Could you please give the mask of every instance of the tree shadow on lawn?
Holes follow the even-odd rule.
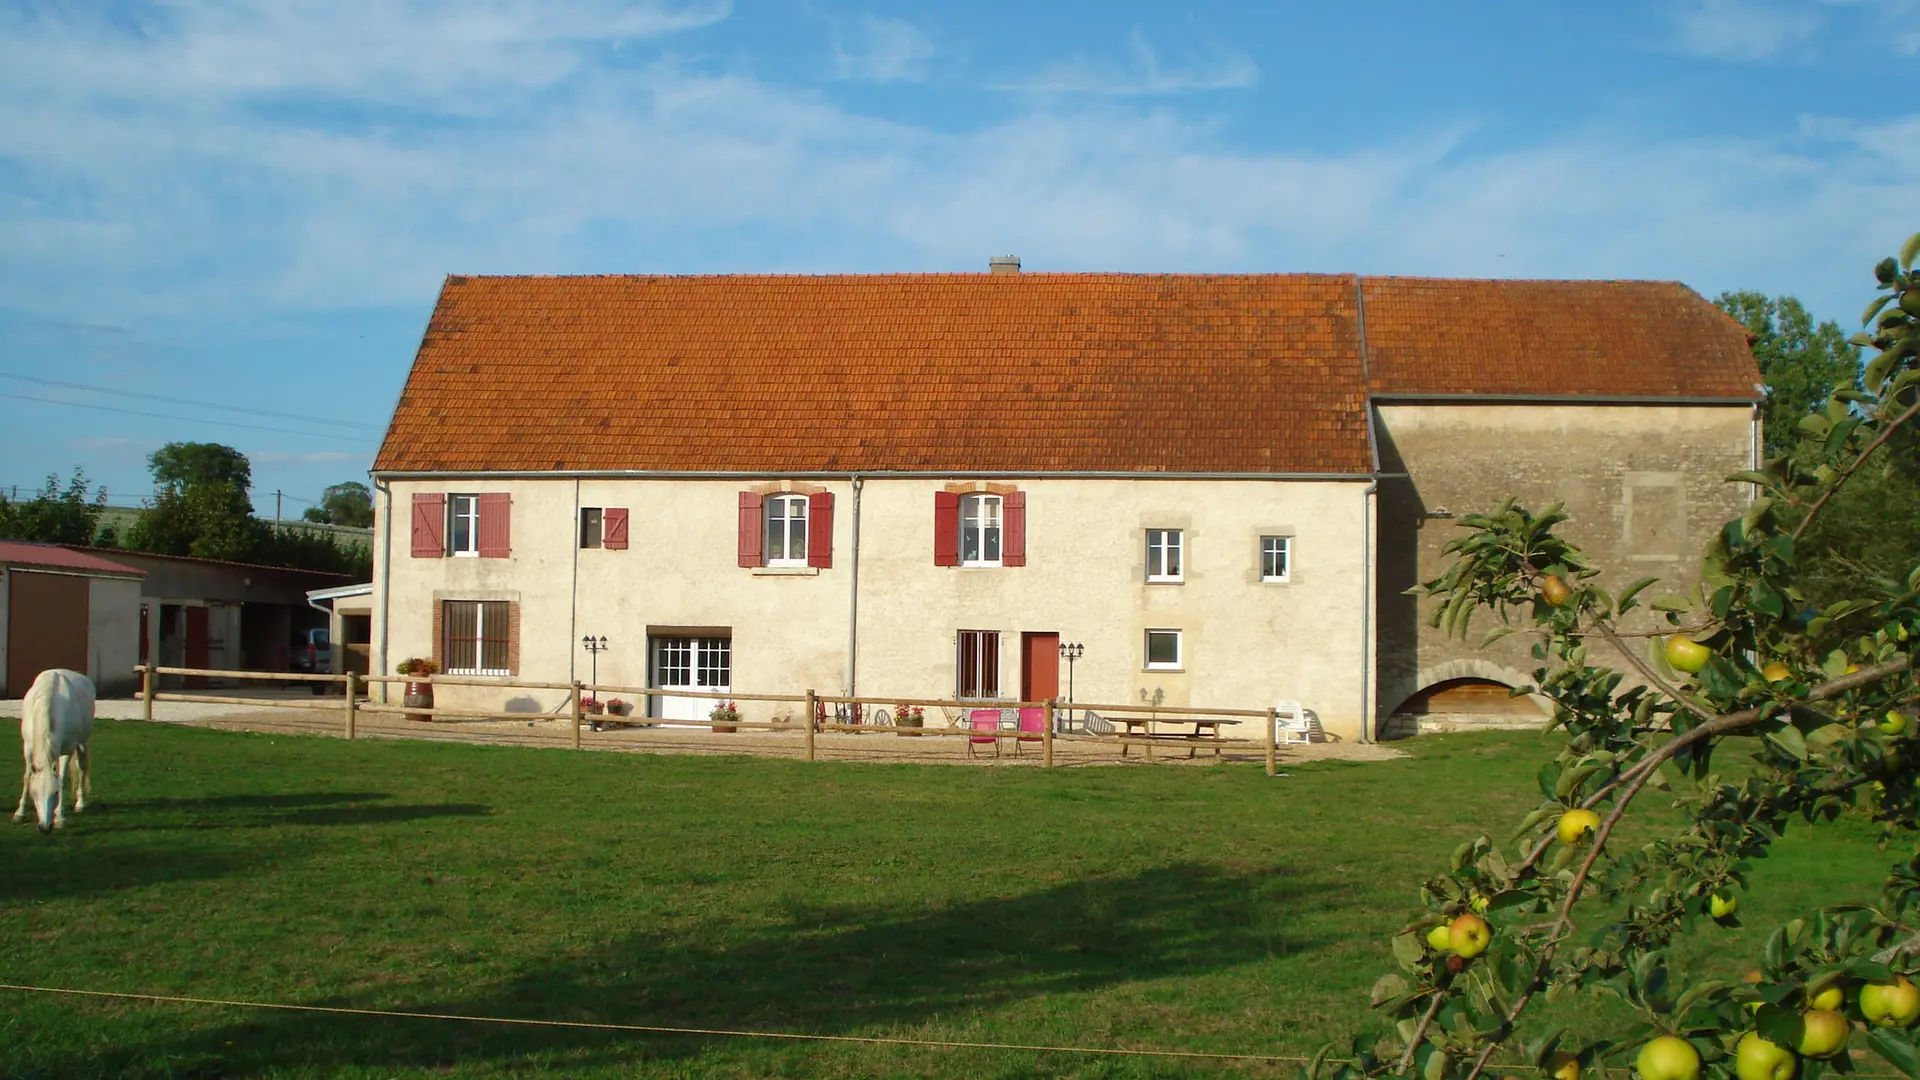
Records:
[[[1190,863],[1157,868],[1123,878],[1084,881],[1024,894],[908,911],[867,906],[793,907],[783,927],[735,942],[637,931],[543,965],[463,999],[390,1006],[439,1014],[820,1034],[909,1034],[923,1022],[949,1020],[966,1027],[976,1014],[1053,996],[1083,994],[1144,980],[1197,976],[1287,953],[1318,949],[1326,943],[1275,921],[1275,913],[1313,908],[1312,896],[1330,887],[1277,868],[1241,871]],[[559,1028],[288,1013],[256,1013],[245,1022],[202,1029],[174,1043],[96,1048],[97,1058],[70,1064],[137,1076],[146,1061],[197,1074],[232,1076],[305,1065],[434,1068],[471,1061],[562,1055],[569,1068],[697,1056],[717,1041],[740,1046],[744,1040],[714,1036],[649,1035]],[[336,1007],[373,1007],[373,999],[342,997],[309,1003]],[[991,1040],[992,1032],[971,1031],[962,1038]]]
[[[180,849],[172,845],[79,845],[60,835],[41,837],[28,826],[17,826],[32,835],[0,854],[6,869],[0,873],[0,908],[16,902],[44,901],[112,893],[121,890],[157,884],[219,878],[242,867],[250,861],[244,853]]]
[[[70,820],[70,828],[82,821],[104,821],[99,833],[270,828],[285,825],[377,825],[453,816],[475,817],[493,814],[491,806],[475,803],[448,803],[385,805],[359,805],[392,798],[383,792],[306,792],[281,794],[211,796],[204,798],[160,798],[94,804],[83,814]]]

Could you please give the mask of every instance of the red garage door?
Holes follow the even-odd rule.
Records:
[[[89,581],[85,577],[16,570],[10,574],[7,617],[7,654],[5,696],[17,698],[23,695],[39,672],[60,666],[84,673],[88,670]]]

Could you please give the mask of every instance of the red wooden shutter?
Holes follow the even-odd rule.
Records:
[[[478,496],[478,555],[482,558],[506,558],[510,556],[510,534],[511,496],[505,493],[483,493]]]
[[[446,494],[416,494],[413,496],[411,555],[417,558],[437,558],[445,555]]]
[[[811,494],[808,499],[809,507],[807,564],[811,567],[832,568],[832,557],[834,514],[834,496],[830,491]]]
[[[960,495],[950,492],[936,492],[934,508],[934,563],[938,566],[957,566],[959,562],[959,513]]]
[[[738,549],[737,562],[740,567],[758,567],[762,565],[763,511],[763,496],[757,492],[743,491],[738,494]]]
[[[1024,492],[1016,491],[1005,494],[1002,501],[1003,507],[1002,565],[1009,567],[1026,566],[1026,497]]]
[[[625,550],[628,546],[629,511],[625,508],[609,508],[603,510],[603,535],[602,542],[604,549]]]

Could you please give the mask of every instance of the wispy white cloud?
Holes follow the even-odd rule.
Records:
[[[1116,64],[1078,59],[1051,66],[1032,76],[1000,84],[1000,88],[1051,93],[1135,96],[1250,88],[1258,84],[1258,67],[1246,54],[1218,48],[1189,66],[1167,66],[1142,32],[1136,29],[1130,37],[1130,64]]]
[[[1802,3],[1795,4],[1782,0],[1681,0],[1671,11],[1676,37],[1675,46],[1687,54],[1733,61],[1752,61],[1768,59],[1810,41],[1821,22],[1820,12]]]
[[[851,23],[835,23],[832,36],[835,77],[839,79],[878,82],[914,81],[924,78],[931,60],[937,55],[938,50],[933,39],[926,31],[905,20],[864,16]]]

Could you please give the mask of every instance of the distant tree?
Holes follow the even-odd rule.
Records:
[[[153,503],[127,531],[123,542],[129,550],[232,561],[255,561],[270,535],[266,525],[252,517],[244,490],[227,483],[215,482],[180,489],[164,485],[156,491]]]
[[[98,535],[98,520],[105,505],[106,494],[103,487],[89,500],[88,483],[83,470],[76,467],[64,491],[60,487],[58,477],[50,474],[41,490],[30,500],[14,502],[0,495],[0,539],[9,539],[84,545],[93,543]]]
[[[1765,455],[1774,456],[1795,449],[1798,439],[1796,424],[1814,408],[1825,405],[1834,390],[1858,388],[1860,355],[1836,323],[1830,320],[1816,324],[1801,302],[1791,296],[1772,298],[1755,291],[1723,292],[1713,303],[1745,327],[1752,339],[1751,347],[1767,391],[1763,415]]]
[[[213,443],[173,442],[164,445],[149,456],[149,466],[156,486],[180,491],[210,485],[224,485],[237,489],[244,497],[251,484],[251,466],[246,456],[232,447]],[[252,508],[248,501],[246,513],[251,514]]]
[[[321,504],[304,510],[303,517],[307,521],[360,528],[370,528],[373,523],[373,505],[371,492],[365,484],[350,481],[326,487]]]

